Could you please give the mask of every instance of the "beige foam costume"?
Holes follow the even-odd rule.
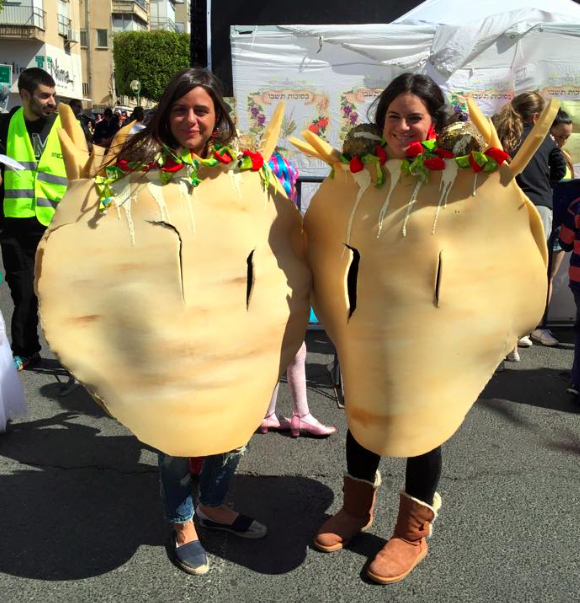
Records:
[[[447,160],[445,171],[432,171],[427,182],[401,172],[401,160],[388,160],[384,166],[386,181],[380,188],[373,186],[375,168],[353,173],[341,162],[339,153],[309,131],[302,134],[306,142],[292,140],[299,149],[330,164],[335,174],[324,181],[306,213],[304,227],[307,240],[307,259],[314,275],[314,308],[337,348],[343,374],[348,425],[358,443],[379,455],[409,457],[432,451],[455,432],[503,357],[516,345],[517,338],[535,327],[543,314],[546,298],[547,251],[540,216],[515,181],[545,137],[558,107],[554,104],[547,108],[512,163],[490,173],[459,169],[454,159]],[[490,147],[502,148],[492,123],[470,102],[470,116]]]
[[[59,106],[64,129],[60,133],[70,186],[40,244],[37,256],[37,287],[42,325],[48,342],[61,361],[108,409],[142,441],[172,456],[202,456],[229,451],[246,443],[263,418],[276,383],[302,343],[308,317],[311,276],[304,259],[301,215],[273,178],[267,187],[257,171],[240,171],[235,164],[199,168],[200,185],[193,189],[189,180],[179,174],[162,186],[159,170],[133,173],[114,183],[115,201],[106,213],[99,211],[99,198],[91,175],[100,168],[103,152],[97,148],[89,158],[84,137],[68,107]],[[275,147],[283,110],[279,110],[263,141],[262,153],[267,159]]]

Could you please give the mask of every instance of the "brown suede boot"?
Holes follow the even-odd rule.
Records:
[[[366,573],[372,580],[378,583],[385,584],[399,581],[405,578],[420,561],[426,556],[428,549],[426,537],[431,535],[432,529],[431,523],[435,520],[438,511],[441,505],[441,499],[438,493],[435,494],[433,507],[401,491],[399,511],[397,522],[393,536],[376,556]]]
[[[357,479],[345,473],[343,490],[344,496],[343,506],[338,513],[326,521],[320,529],[313,542],[314,546],[321,551],[330,552],[342,549],[352,538],[372,525],[374,518],[373,512],[376,500],[376,493],[381,481],[379,472],[377,471],[374,484],[365,480]]]

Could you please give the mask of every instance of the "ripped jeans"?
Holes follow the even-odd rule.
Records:
[[[191,520],[194,514],[194,506],[192,496],[192,482],[188,457],[172,457],[158,452],[158,463],[160,475],[160,487],[166,521],[173,523],[183,523]],[[199,503],[205,506],[214,507],[220,506],[225,498],[245,447],[226,453],[204,457],[204,462],[199,481]]]

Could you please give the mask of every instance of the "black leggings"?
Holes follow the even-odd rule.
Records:
[[[441,447],[437,447],[430,452],[416,457],[407,458],[405,491],[409,495],[431,505],[439,482],[442,466],[442,460]],[[353,477],[371,482],[374,482],[381,457],[360,445],[355,439],[349,430],[347,434],[346,444],[347,472]]]

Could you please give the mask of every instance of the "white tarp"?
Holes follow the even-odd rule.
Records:
[[[439,26],[431,48],[430,63],[442,74],[449,76],[462,66],[468,64],[504,35],[513,41],[524,36],[538,24],[556,22],[561,24],[568,23],[574,25],[580,24],[580,6],[571,0],[488,0],[487,2],[471,3],[467,11],[465,0],[428,0],[395,21],[399,24],[430,24]]]
[[[393,78],[406,71],[429,74],[443,87],[451,104],[464,106],[466,93],[472,95],[486,114],[492,115],[518,92],[537,90],[547,97],[558,97],[574,121],[575,131],[567,146],[580,168],[580,7],[567,0],[553,0],[549,2],[509,0],[501,2],[470,3],[467,11],[465,0],[429,0],[404,18],[415,19],[421,9],[434,11],[431,23],[428,11],[410,24],[321,26],[306,25],[232,28],[231,42],[234,91],[238,128],[259,139],[278,101],[284,99],[287,107],[280,144],[303,175],[326,176],[329,167],[295,152],[285,139],[309,128],[340,150],[345,134],[356,124],[369,121],[367,113],[373,101]],[[556,286],[551,308],[558,307],[552,318],[567,320],[575,312],[566,286]],[[482,17],[479,22],[467,22],[466,11],[471,19]]]
[[[531,14],[536,13],[533,19],[528,18],[524,20],[540,22],[549,20],[561,22],[567,18],[579,20],[580,8],[573,0],[489,0],[478,2],[466,2],[466,0],[427,0],[393,22],[406,24],[427,23],[464,26],[467,22],[481,21],[490,17],[516,11],[527,11]],[[538,13],[544,13],[544,16],[538,17]]]
[[[540,23],[525,25],[525,34],[517,35],[512,29],[498,36],[478,54],[448,74],[450,64],[437,49],[444,27],[433,24],[411,25],[321,26],[293,26],[257,28],[248,33],[248,27],[232,32],[233,78],[237,117],[240,129],[259,138],[278,100],[284,99],[288,107],[281,144],[285,145],[284,138],[308,128],[325,138],[338,149],[352,125],[368,121],[367,111],[382,89],[398,74],[407,71],[430,74],[446,91],[452,104],[463,105],[466,93],[472,94],[486,114],[492,115],[516,93],[528,90],[538,90],[547,97],[558,97],[574,119],[576,132],[580,132],[580,25],[565,23]],[[325,173],[325,167],[298,154],[295,159],[303,172],[313,175]],[[574,134],[568,146],[576,161],[580,164],[580,134]]]

